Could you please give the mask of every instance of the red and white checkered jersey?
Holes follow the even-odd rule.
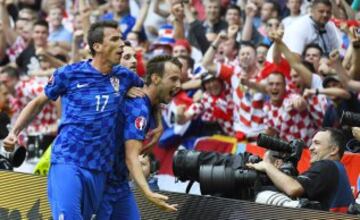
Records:
[[[225,134],[232,136],[235,134],[233,128],[233,119],[234,103],[232,99],[231,89],[228,83],[224,83],[225,88],[219,96],[211,96],[208,92],[204,92],[203,96],[200,102],[194,103],[185,111],[193,117],[191,118],[195,118],[201,115],[201,119],[204,121],[213,122],[217,122],[221,127]]]
[[[300,139],[304,141],[307,146],[310,146],[312,137],[316,130],[321,127],[324,114],[323,113],[321,105],[317,96],[313,96],[306,99],[308,105],[306,109],[300,112],[292,107],[293,100],[301,96],[293,93],[286,95],[281,105],[277,106],[273,104],[269,101],[265,103],[264,110],[267,116],[264,121],[267,127],[268,128],[272,128],[277,131],[280,138],[286,141],[290,141],[294,139]]]
[[[241,68],[222,64],[218,66],[218,70],[217,75],[222,79],[231,84],[232,94],[233,99],[234,103],[234,131],[244,133],[248,137],[255,137],[266,128],[263,122],[265,115],[263,108],[265,95],[261,93],[241,85],[240,80],[240,76],[243,74]],[[257,75],[249,79],[254,79],[260,81]]]
[[[14,115],[15,120],[19,114],[24,107],[32,100],[40,94],[43,90],[48,81],[47,77],[28,77],[26,76],[17,83],[15,87],[15,95],[13,99],[12,98],[13,106],[12,104]],[[45,105],[41,112],[38,114],[27,128],[26,133],[30,135],[35,134],[47,132],[49,131],[49,127],[56,125],[58,116],[57,118],[55,103],[50,102]]]
[[[6,54],[7,54],[11,62],[15,62],[16,59],[20,54],[27,46],[27,44],[24,39],[20,36],[17,36],[17,37],[14,43],[6,50]]]
[[[301,89],[297,88],[295,84],[291,81],[287,81],[286,84],[286,89],[289,93],[293,93],[301,95],[303,94],[303,91]],[[320,94],[316,96],[317,102],[320,102],[320,105],[322,109],[323,114],[325,114],[328,104],[327,97],[324,95]],[[317,75],[313,74],[312,77],[312,84],[311,89],[317,89],[322,88],[322,84],[321,86],[322,81],[320,77]],[[320,79],[320,83],[319,81]]]

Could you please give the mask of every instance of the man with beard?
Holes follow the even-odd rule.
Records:
[[[155,124],[154,116],[152,111],[153,107],[163,103],[169,103],[174,95],[180,90],[181,63],[177,59],[170,56],[158,56],[150,60],[147,65],[146,85],[143,90],[145,94],[145,97],[126,99],[119,119],[123,122],[118,124],[124,126],[119,129],[122,136],[117,138],[117,144],[121,146],[116,151],[116,161],[112,171],[108,179],[102,204],[97,215],[98,219],[140,219],[140,215],[132,192],[128,183],[128,174],[130,173],[137,185],[148,200],[163,209],[170,211],[176,211],[176,205],[167,204],[168,197],[157,193],[152,192],[143,174],[139,157],[143,150],[143,144],[147,131]]]
[[[48,178],[48,195],[52,211],[53,219],[91,219],[95,214],[100,204],[108,173],[112,168],[116,146],[116,125],[123,98],[129,88],[133,86],[142,86],[143,83],[134,73],[118,65],[123,45],[117,23],[109,21],[93,23],[88,32],[88,42],[93,59],[76,63],[59,68],[55,72],[42,93],[34,99],[23,109],[9,134],[3,141],[5,149],[10,151],[14,149],[19,134],[50,100],[56,100],[61,97],[63,111],[57,138],[52,145],[51,160],[51,166]]]

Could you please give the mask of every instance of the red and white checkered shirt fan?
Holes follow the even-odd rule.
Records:
[[[216,122],[220,125],[226,135],[232,136],[234,135],[233,124],[233,119],[234,101],[233,103],[230,87],[227,83],[224,83],[225,87],[224,91],[222,92],[220,96],[211,96],[209,93],[205,92],[202,99],[198,103],[194,103],[188,108],[187,112],[194,118],[201,116],[201,120],[211,122]]]
[[[13,105],[14,118],[16,118],[24,107],[32,100],[40,94],[43,90],[49,79],[41,77],[27,77],[20,80],[15,87],[16,94],[13,100]],[[45,105],[41,112],[37,115],[28,127],[27,126],[26,133],[29,135],[34,134],[45,133],[49,131],[50,126],[56,125],[58,116],[57,118],[55,103],[50,102]]]
[[[279,106],[274,105],[269,102],[265,103],[264,109],[266,113],[265,123],[267,127],[275,129],[278,133],[280,138],[286,141],[290,141],[294,139],[300,139],[304,141],[307,146],[310,146],[312,137],[316,130],[321,127],[322,121],[324,115],[323,113],[321,104],[317,96],[313,96],[307,99],[308,105],[306,109],[301,112],[295,109],[291,106],[292,100],[300,96],[297,94],[288,94],[284,99],[281,105]]]

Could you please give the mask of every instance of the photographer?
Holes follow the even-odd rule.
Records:
[[[335,212],[346,212],[349,205],[353,203],[354,201],[347,175],[344,166],[339,162],[343,155],[346,141],[341,131],[333,128],[322,128],[313,136],[312,143],[309,149],[311,153],[311,168],[296,178],[290,177],[282,172],[272,164],[264,160],[258,163],[248,163],[247,166],[259,171],[265,172],[274,184],[278,190],[282,191],[287,195],[294,198],[299,197],[304,197],[310,200],[319,201],[323,210],[327,210]]]

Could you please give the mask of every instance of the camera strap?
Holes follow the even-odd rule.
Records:
[[[192,186],[193,186],[194,181],[192,179],[187,186],[186,189],[185,193],[188,194],[189,194],[190,191]]]

